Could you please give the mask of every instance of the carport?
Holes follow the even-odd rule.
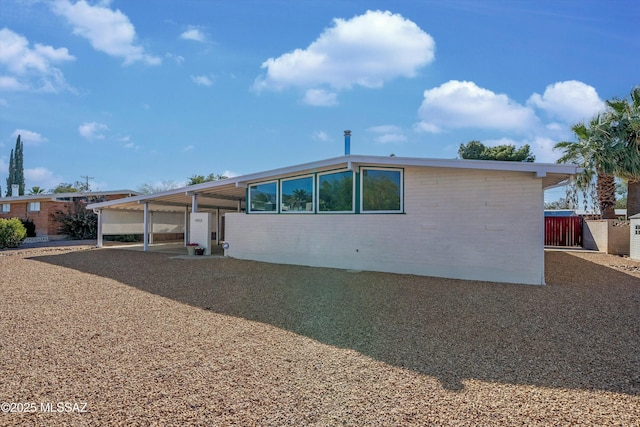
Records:
[[[98,225],[97,246],[102,248],[105,235],[143,234],[143,247],[145,251],[149,250],[149,245],[154,243],[154,235],[165,234],[184,234],[184,245],[189,244],[190,226],[190,213],[211,213],[211,230],[215,235],[215,244],[219,244],[224,234],[224,213],[229,212],[242,212],[246,207],[246,188],[236,180],[231,178],[171,190],[88,205],[98,216]]]
[[[340,157],[234,177],[151,194],[140,195],[101,203],[90,204],[86,207],[95,211],[98,216],[98,226],[97,247],[103,247],[103,235],[134,234],[144,235],[143,246],[145,251],[149,250],[149,245],[153,243],[154,234],[184,233],[184,244],[189,243],[190,214],[203,212],[212,214],[212,232],[215,232],[215,244],[219,244],[224,234],[224,217],[227,212],[246,212],[247,185],[252,182],[277,179],[291,174],[312,173],[328,168],[353,168],[352,161],[347,157]]]

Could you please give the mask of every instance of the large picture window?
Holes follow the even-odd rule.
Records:
[[[276,208],[277,204],[277,182],[269,182],[249,186],[249,197],[250,201],[249,208],[249,212],[277,212]]]
[[[403,183],[402,174],[402,170],[396,169],[387,169],[363,168],[361,171],[361,212],[402,212],[402,187]]]
[[[281,212],[284,213],[313,213],[313,177],[309,176],[296,178],[283,180],[281,182]]]
[[[348,171],[328,173],[318,175],[318,212],[354,212],[354,195],[353,172]]]

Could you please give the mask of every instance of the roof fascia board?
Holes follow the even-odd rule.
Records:
[[[350,155],[349,157],[352,162],[372,164],[402,166],[418,166],[452,168],[492,170],[543,173],[559,173],[572,174],[579,173],[580,169],[577,165],[563,164],[516,162],[485,160],[448,159],[412,158]]]
[[[581,172],[582,169],[575,165],[561,164],[510,162],[503,161],[452,159],[441,159],[421,158],[348,155],[317,161],[229,178],[223,180],[213,181],[151,194],[146,194],[89,205],[90,208],[103,208],[114,205],[131,202],[142,202],[182,193],[196,193],[201,190],[210,189],[221,186],[230,185],[237,187],[246,187],[248,183],[271,179],[296,173],[311,172],[327,168],[334,168],[342,166],[354,168],[360,164],[403,167],[411,166],[487,170],[523,172],[535,173],[539,178],[549,173],[572,175]]]
[[[30,195],[25,195],[14,197],[0,197],[0,202],[5,203],[19,201],[31,201],[35,200],[46,201],[56,201],[62,198],[66,198],[89,197],[94,196],[117,195],[125,194],[138,195],[139,193],[129,190],[121,190],[117,191],[108,191],[86,192],[51,193]]]

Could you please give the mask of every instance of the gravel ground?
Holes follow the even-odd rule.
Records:
[[[2,406],[0,425],[259,425],[350,425],[640,425],[640,262],[596,253],[552,251],[546,253],[547,286],[541,287],[278,265],[222,258],[192,260],[170,259],[168,254],[92,248],[83,245],[0,251],[0,402],[16,403]],[[3,412],[6,408],[30,413]]]

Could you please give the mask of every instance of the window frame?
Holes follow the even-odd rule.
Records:
[[[36,201],[32,202],[28,202],[27,208],[28,212],[40,212],[41,210],[41,204],[39,201]],[[34,206],[37,205],[37,209],[34,209]]]
[[[364,214],[404,214],[404,168],[400,168],[368,166],[361,166],[359,170],[359,213]],[[395,210],[364,210],[364,192],[365,170],[373,170],[386,171],[399,172],[400,176],[399,183],[399,194],[400,198],[399,203],[399,209]]]
[[[314,178],[314,174],[307,174],[305,175],[297,176],[293,177],[283,178],[279,180],[279,197],[278,197],[280,201],[278,206],[279,208],[279,213],[286,214],[314,214],[316,211],[316,182]],[[283,190],[283,184],[288,181],[302,180],[300,179],[310,179],[311,185],[311,196],[312,210],[286,210],[282,209],[284,193]]]
[[[0,213],[10,213],[11,209],[11,204],[9,203],[2,203],[0,207]]]
[[[316,212],[319,214],[356,214],[357,196],[356,191],[357,189],[356,184],[356,179],[357,175],[354,170],[346,169],[337,169],[339,170],[334,170],[316,173],[316,179],[315,186],[317,187],[316,208]],[[335,211],[333,210],[329,211],[320,209],[320,203],[321,199],[320,194],[321,189],[320,186],[320,181],[322,176],[341,173],[345,173],[350,171],[352,179],[352,196],[351,200],[352,208],[351,210],[347,210]]]
[[[278,180],[269,180],[271,181],[266,181],[254,183],[247,186],[247,197],[248,201],[247,206],[247,213],[254,214],[274,214],[279,213],[279,198],[280,200],[279,191],[279,185]],[[253,187],[257,187],[262,185],[266,185],[269,184],[275,184],[275,202],[274,200],[275,207],[272,211],[265,210],[253,210],[252,207],[251,191]]]

